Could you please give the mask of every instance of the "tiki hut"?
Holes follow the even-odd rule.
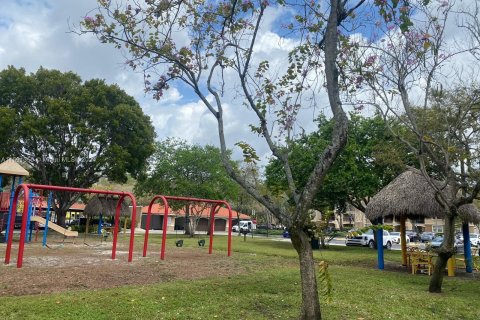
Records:
[[[440,204],[436,201],[434,191],[421,172],[416,169],[410,168],[398,176],[391,182],[381,190],[371,199],[366,207],[365,213],[368,219],[372,221],[385,216],[392,216],[409,218],[422,217],[432,218],[434,217],[441,218],[444,216],[443,209]]]
[[[95,195],[85,206],[84,214],[87,216],[100,216],[98,215],[107,216],[115,216],[116,211],[116,207],[118,203],[118,196],[109,196]],[[126,217],[130,217],[131,212],[128,206],[125,201],[123,201],[121,207],[120,215]]]
[[[406,247],[405,222],[408,217],[413,219],[418,217],[435,218],[444,218],[444,210],[440,204],[436,200],[434,190],[423,175],[418,169],[410,168],[398,176],[391,182],[376,194],[370,201],[366,207],[365,213],[366,217],[372,221],[387,216],[395,216],[400,218],[400,224],[403,264],[406,265]],[[465,222],[479,223],[480,219],[480,213],[474,204],[468,204],[459,207],[459,217]],[[434,181],[434,183],[440,186],[441,181]]]
[[[463,223],[470,223],[477,224],[477,226],[480,222],[480,212],[476,205],[472,204],[466,204],[459,207],[458,211],[458,215],[460,219],[461,219]]]
[[[85,206],[84,213],[87,217],[87,227],[86,233],[88,233],[88,226],[90,218],[94,216],[110,217],[114,217],[116,212],[116,208],[118,203],[118,196],[95,195]],[[120,211],[120,216],[125,217],[131,217],[131,211],[126,202],[123,200]],[[126,226],[126,218],[125,220],[125,228]]]

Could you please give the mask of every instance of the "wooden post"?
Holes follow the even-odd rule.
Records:
[[[447,266],[448,276],[450,277],[454,277],[455,275],[455,258],[453,255],[447,262]]]
[[[400,218],[400,238],[402,254],[402,264],[403,266],[407,266],[407,262],[406,243],[406,226],[405,228],[406,220],[406,216],[402,215]]]

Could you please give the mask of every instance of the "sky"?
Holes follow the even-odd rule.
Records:
[[[218,146],[218,139],[216,121],[203,104],[187,89],[178,85],[173,85],[159,102],[144,93],[143,75],[134,72],[124,64],[126,60],[121,51],[110,45],[102,44],[92,35],[78,35],[69,31],[97,7],[95,0],[0,0],[0,71],[11,65],[17,68],[25,68],[28,73],[36,71],[40,66],[50,69],[57,69],[63,72],[72,71],[76,73],[84,80],[95,78],[105,79],[109,83],[116,83],[129,94],[135,97],[142,107],[145,113],[151,117],[158,138],[175,137],[183,139],[188,142],[202,145],[209,144]],[[231,93],[225,104],[225,131],[227,139],[227,147],[234,149],[234,158],[241,159],[241,151],[233,145],[240,140],[251,142],[262,159],[267,159],[269,154],[266,145],[261,144],[257,136],[251,133],[247,123],[255,123],[253,114],[244,111],[240,97]],[[277,55],[291,46],[283,46],[282,50],[278,44],[279,36],[268,30],[275,13],[266,18],[265,32],[260,38],[259,46],[261,55],[274,61]],[[317,116],[315,111],[308,110],[303,126],[315,128],[312,119]]]
[[[169,137],[175,137],[183,139],[190,143],[218,145],[216,121],[203,104],[189,91],[184,87],[173,85],[160,101],[153,100],[150,95],[144,95],[143,75],[134,72],[123,63],[127,60],[119,50],[110,45],[102,44],[92,35],[78,35],[69,31],[75,26],[97,6],[95,0],[0,0],[0,70],[12,65],[18,68],[23,67],[29,72],[34,72],[41,66],[50,69],[57,69],[64,72],[72,71],[81,76],[83,80],[95,78],[105,79],[107,83],[116,83],[129,94],[135,97],[145,111],[151,118],[159,140]],[[241,97],[228,91],[225,98],[225,130],[228,147],[234,150],[234,158],[239,159],[242,152],[233,144],[242,140],[251,143],[256,149],[264,164],[270,153],[258,137],[250,131],[248,124],[256,124],[254,115],[242,105]],[[281,13],[274,11],[269,11],[257,45],[259,55],[258,59],[269,59],[272,65],[281,65],[283,61],[278,58],[294,45],[291,39],[282,39],[276,32],[275,27],[272,23]],[[308,132],[315,129],[314,119],[321,113],[327,112],[328,103],[324,95],[319,96],[315,108],[304,109],[298,118],[298,127]]]

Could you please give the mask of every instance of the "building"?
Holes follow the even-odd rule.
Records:
[[[183,208],[176,210],[169,208],[167,227],[167,231],[184,230],[186,218],[185,208]],[[191,208],[190,215],[191,219],[199,218],[196,231],[206,232],[208,229],[211,206],[203,207],[198,206]],[[163,223],[164,207],[163,205],[156,203],[152,207],[152,214],[150,224],[150,229],[158,230],[162,230]],[[220,207],[215,215],[214,221],[216,231],[228,231],[230,227],[228,223],[229,214],[227,209],[223,207]],[[238,223],[238,219],[243,220],[249,220],[250,216],[236,212],[237,211],[232,210],[232,224],[234,225]],[[148,210],[148,206],[144,206],[142,209],[142,214],[140,224],[140,228],[145,229]]]

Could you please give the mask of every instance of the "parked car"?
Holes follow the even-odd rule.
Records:
[[[464,240],[463,237],[463,232],[459,231],[461,232],[457,232],[455,236],[456,238],[462,240],[462,241]]]
[[[471,233],[470,236],[470,242],[472,246],[476,246],[477,248],[480,247],[480,234],[475,233]]]
[[[256,229],[256,224],[249,220],[241,220],[239,223],[239,224],[232,226],[232,231],[235,232],[244,232],[246,233],[251,232],[251,231]]]
[[[371,228],[365,232],[360,234],[354,235],[346,239],[346,246],[367,246],[373,249],[375,247],[374,232]],[[383,230],[383,246],[388,249],[391,249],[393,242],[393,238],[387,230]]]
[[[390,236],[392,237],[392,241],[397,244],[400,244],[401,242],[401,233],[399,232],[390,232]],[[406,235],[406,243],[408,243],[410,242],[410,238]]]
[[[437,236],[431,241],[430,246],[431,248],[436,249],[434,248],[439,248],[443,242],[444,238],[443,236]],[[455,239],[455,243],[454,245],[457,253],[463,253],[463,242],[460,240],[456,238]]]
[[[412,230],[408,230],[407,229],[406,234],[409,239],[411,243],[412,242],[420,241],[420,237],[417,232],[416,232]]]
[[[435,237],[436,236],[435,233],[431,232],[423,232],[420,236],[421,242],[428,242],[432,241]]]

